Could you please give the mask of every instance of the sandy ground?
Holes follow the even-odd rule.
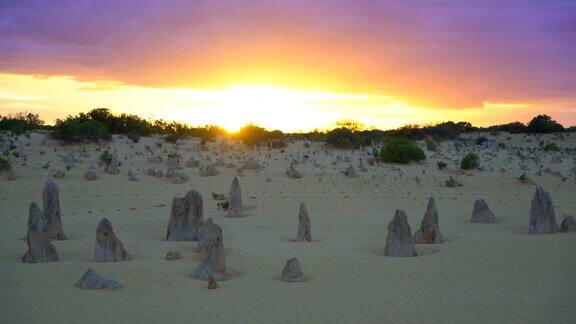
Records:
[[[183,168],[191,180],[183,184],[173,184],[166,179],[142,174],[149,167],[166,169],[166,164],[149,164],[144,146],[149,145],[164,158],[175,148],[169,143],[156,147],[157,138],[146,138],[133,145],[125,138],[117,138],[111,144],[86,146],[91,157],[84,158],[58,182],[66,241],[53,241],[62,261],[48,264],[25,264],[17,262],[26,249],[25,236],[28,206],[33,201],[40,203],[43,183],[57,169],[65,170],[62,158],[72,148],[78,158],[79,146],[65,147],[37,133],[16,140],[24,149],[26,162],[13,158],[18,179],[6,182],[6,174],[0,175],[0,323],[91,323],[118,322],[141,323],[176,322],[282,322],[415,322],[572,323],[576,317],[576,233],[528,235],[529,208],[535,185],[519,183],[521,155],[531,155],[518,149],[539,146],[535,136],[501,134],[493,139],[507,144],[507,149],[469,145],[457,153],[449,141],[440,146],[441,155],[429,152],[427,162],[405,166],[383,165],[368,166],[363,152],[326,150],[317,142],[306,148],[303,142],[291,144],[284,153],[278,150],[254,151],[214,144],[209,151],[197,152],[198,142],[190,139],[178,148],[184,162],[192,155],[205,164],[221,156],[227,164],[252,156],[266,166],[261,172],[247,171],[239,176],[245,208],[244,218],[229,219],[216,206],[210,192],[226,193],[237,170],[221,166],[219,176],[201,177],[198,168]],[[220,282],[217,290],[206,290],[206,283],[188,277],[200,261],[195,242],[168,242],[164,240],[172,198],[194,188],[204,195],[205,215],[222,226],[229,280]],[[383,256],[388,224],[397,208],[406,210],[413,233],[418,227],[430,195],[435,197],[440,213],[440,227],[446,242],[438,245],[417,245],[419,258],[396,258]],[[564,154],[562,163],[549,164],[553,154],[539,150],[531,157],[542,162],[526,161],[528,177],[543,185],[553,199],[558,223],[564,214],[576,214],[576,181],[570,171],[574,166],[574,152]],[[92,261],[96,227],[103,216],[108,218],[134,261],[98,264]],[[85,181],[83,175],[108,145],[118,150],[123,162],[120,175],[109,175],[97,168],[98,181]],[[125,287],[117,291],[77,289],[74,284],[91,267],[100,275],[116,279]],[[473,224],[468,221],[475,198],[484,198],[498,217],[498,224]],[[299,202],[307,203],[311,220],[313,243],[295,243]],[[306,281],[299,283],[284,283],[279,277],[286,260],[294,256],[300,258]],[[479,152],[484,171],[458,172],[454,161],[473,149]],[[348,164],[337,159],[348,157],[356,168],[362,155],[369,171],[352,180],[341,173]],[[300,179],[289,179],[284,173],[293,158],[302,160],[296,167],[304,176]],[[576,147],[576,136],[553,139],[562,147]],[[464,184],[460,188],[447,188],[443,183],[452,174]],[[185,257],[177,262],[164,260],[165,253],[175,250]],[[561,172],[564,177],[547,173],[536,175],[539,164]],[[448,170],[439,171],[435,164],[438,159],[449,162]],[[127,169],[137,170],[138,182],[128,181]],[[51,161],[48,170],[41,167]]]

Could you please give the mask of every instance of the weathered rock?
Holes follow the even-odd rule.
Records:
[[[174,261],[182,259],[183,257],[181,253],[176,251],[171,251],[167,253],[165,259],[167,260]]]
[[[236,176],[232,182],[229,191],[228,200],[229,204],[228,208],[227,217],[242,217],[242,203],[241,190],[238,178]]]
[[[413,257],[417,255],[416,252],[415,244],[410,226],[408,222],[406,213],[401,210],[397,210],[393,218],[388,225],[388,234],[386,239],[385,252],[385,256],[400,257]]]
[[[495,223],[496,219],[494,213],[490,209],[488,205],[484,199],[477,199],[474,204],[473,210],[471,216],[471,223]]]
[[[445,181],[445,185],[452,188],[462,186],[462,184],[451,176],[450,176],[449,180]]]
[[[209,164],[208,166],[207,164],[201,172],[201,176],[205,177],[209,177],[218,175],[219,173],[219,172],[215,164]]]
[[[573,216],[571,215],[565,215],[560,227],[560,230],[563,232],[575,232],[576,230],[576,222]]]
[[[301,173],[297,171],[293,165],[291,166],[290,166],[286,173],[289,178],[294,179],[300,178],[302,177]]]
[[[161,163],[162,159],[160,156],[150,155],[152,156],[149,156],[147,160],[149,160],[147,161],[153,164],[156,164]]]
[[[368,171],[363,162],[363,159],[360,159],[359,161],[359,165],[358,167],[359,171],[363,172],[367,172]]]
[[[311,242],[311,232],[310,221],[307,208],[303,201],[300,205],[299,214],[299,220],[297,237],[297,241],[299,242],[306,241]]]
[[[554,234],[559,229],[556,221],[554,208],[550,196],[540,185],[536,185],[535,192],[531,204],[529,231],[530,234]]]
[[[439,229],[438,211],[434,199],[430,197],[425,214],[422,220],[420,229],[415,232],[414,239],[415,243],[420,244],[430,244],[441,243],[443,242],[443,238]]]
[[[128,177],[130,181],[138,181],[138,178],[137,178],[135,173],[130,169],[128,171]]]
[[[7,176],[7,181],[13,181],[17,179],[18,178],[13,168],[9,170]]]
[[[174,169],[178,170],[182,168],[180,164],[180,156],[176,153],[170,153],[172,154],[168,154],[167,164]]]
[[[122,285],[115,280],[110,278],[105,278],[98,275],[91,269],[88,269],[79,281],[75,284],[77,288],[86,289],[102,289],[117,290],[122,288]]]
[[[132,258],[125,249],[122,243],[115,234],[111,223],[107,218],[103,218],[98,225],[96,233],[96,240],[94,256],[94,261],[99,262],[107,262],[130,261]]]
[[[358,178],[359,176],[356,172],[353,166],[351,165],[349,165],[345,171],[343,173],[346,177],[353,178]]]
[[[120,173],[119,169],[120,163],[118,156],[116,151],[113,152],[110,162],[108,164],[105,168],[105,172],[112,175],[116,175]]]
[[[59,199],[59,193],[58,188],[55,182],[49,179],[48,179],[45,184],[43,192],[43,212],[49,228],[50,235],[51,239],[62,240],[66,239],[63,229]]]
[[[74,165],[76,161],[76,159],[72,151],[70,151],[63,159],[64,162],[67,168],[68,169],[72,168]]]
[[[175,176],[169,180],[173,183],[178,184],[186,183],[189,179],[188,176],[181,172],[177,172],[173,175]]]
[[[304,281],[304,277],[299,260],[295,256],[287,261],[281,273],[281,277],[282,281],[291,282],[300,282]]]
[[[203,220],[203,200],[202,196],[198,191],[190,190],[183,199],[178,197],[173,198],[171,214],[167,230],[166,239],[168,241],[198,241],[198,232]]]
[[[186,167],[189,168],[195,168],[199,166],[200,164],[200,162],[196,160],[192,157],[186,162]]]
[[[211,290],[213,289],[217,289],[218,287],[216,280],[212,277],[210,277],[208,281],[207,288],[207,289]]]
[[[81,150],[80,152],[80,156],[84,158],[88,158],[90,155],[87,151],[85,145],[83,145]]]
[[[223,243],[222,230],[220,226],[213,223],[209,217],[199,231],[198,240],[198,248],[201,255],[201,264],[192,272],[191,276],[201,280],[208,280],[212,277],[216,280],[222,280],[226,278],[224,277],[225,269],[224,248]]]
[[[29,211],[27,235],[26,239],[28,247],[28,251],[21,257],[21,262],[26,263],[42,263],[59,261],[59,257],[55,248],[51,242],[49,226],[43,214],[36,203],[31,203],[29,207]]]
[[[241,170],[246,171],[257,171],[263,169],[257,162],[252,159],[248,159],[250,160],[246,160],[240,168]]]
[[[63,179],[65,177],[65,173],[64,172],[60,170],[56,170],[53,175],[54,178],[59,179]]]
[[[95,172],[91,170],[90,170],[85,173],[84,178],[89,181],[93,181],[97,179],[97,176]]]
[[[175,176],[175,171],[173,167],[168,167],[167,170],[166,174],[166,178],[174,178]]]

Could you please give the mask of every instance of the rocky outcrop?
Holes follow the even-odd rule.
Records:
[[[228,208],[227,217],[242,217],[242,199],[240,186],[239,181],[237,177],[235,177],[232,182],[229,190],[228,201],[229,203]]]
[[[200,229],[198,234],[198,249],[201,255],[201,264],[192,272],[191,277],[206,281],[212,278],[216,280],[221,280],[225,279],[225,259],[223,241],[222,230],[220,226],[214,223],[209,217]]]
[[[299,260],[295,256],[287,261],[281,273],[281,277],[282,281],[289,282],[300,282],[304,281],[304,277]]]
[[[559,229],[556,221],[554,208],[550,196],[540,185],[536,185],[535,192],[531,204],[529,231],[530,234],[554,234]]]
[[[201,172],[201,176],[205,177],[209,177],[218,175],[219,173],[218,169],[217,168],[214,164],[208,164],[210,165],[206,165]]]
[[[55,248],[51,242],[49,226],[43,214],[36,203],[31,203],[29,207],[29,212],[27,234],[26,240],[28,246],[28,250],[21,258],[21,262],[26,263],[42,263],[59,261],[59,257]]]
[[[291,166],[290,166],[286,173],[289,178],[294,179],[300,178],[302,177],[301,173],[297,171],[293,165]]]
[[[560,227],[560,230],[563,232],[575,232],[576,230],[576,222],[573,216],[569,215],[565,215]]]
[[[112,175],[116,175],[120,173],[119,169],[120,163],[117,152],[115,150],[114,153],[112,155],[110,162],[106,165],[105,170],[105,172]]]
[[[85,173],[84,178],[89,181],[93,181],[97,180],[97,176],[95,172],[90,170]]]
[[[171,215],[167,229],[166,240],[171,241],[198,241],[198,232],[203,220],[203,199],[201,194],[197,191],[191,190],[182,198],[177,197],[173,198]]]
[[[477,199],[474,204],[471,216],[471,223],[495,223],[496,219],[494,213],[490,209],[488,205],[484,199]]]
[[[434,199],[430,196],[425,214],[422,220],[420,229],[415,232],[414,239],[415,243],[420,244],[430,244],[441,243],[443,242],[443,238],[439,228],[439,224],[438,213]]]
[[[299,214],[298,218],[299,218],[297,238],[297,241],[300,242],[304,241],[311,242],[311,232],[310,221],[307,208],[303,201],[300,205]]]
[[[110,278],[105,278],[98,275],[91,269],[88,269],[79,281],[75,284],[77,288],[86,289],[100,289],[117,290],[122,288],[122,285],[115,280]]]
[[[135,173],[130,169],[128,171],[128,177],[130,181],[138,181],[138,178],[137,178]]]
[[[45,184],[43,192],[43,212],[47,222],[49,229],[51,239],[62,240],[66,239],[63,229],[60,204],[59,199],[59,193],[58,188],[55,182],[49,179],[48,179]]]
[[[132,258],[125,249],[122,243],[114,233],[112,225],[108,219],[103,218],[98,225],[96,233],[96,240],[94,256],[94,261],[99,262],[107,262],[130,261]]]
[[[388,225],[388,234],[386,239],[385,252],[385,256],[400,257],[413,257],[417,255],[415,245],[410,226],[408,222],[406,213],[401,210],[397,210],[393,218]]]

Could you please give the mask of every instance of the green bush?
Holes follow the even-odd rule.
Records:
[[[482,145],[489,140],[484,136],[479,136],[481,137],[477,137],[474,141],[475,145]]]
[[[527,131],[530,133],[545,133],[560,132],[564,130],[564,127],[555,121],[551,119],[551,117],[547,115],[538,115],[531,120],[527,126]]]
[[[0,171],[9,170],[12,168],[11,163],[5,158],[1,156],[0,157]]]
[[[0,131],[10,131],[14,133],[19,135],[27,131],[29,131],[42,128],[45,122],[41,120],[38,114],[26,113],[19,113],[15,115],[5,116],[0,116]]]
[[[107,150],[103,151],[99,158],[99,159],[102,163],[102,164],[107,166],[110,165],[112,158],[112,157],[111,153]]]
[[[507,147],[505,143],[500,142],[499,144],[498,142],[498,148],[502,149],[506,149],[506,147]]]
[[[551,143],[547,143],[544,147],[544,150],[547,151],[558,151],[559,149],[559,148],[556,143],[553,142],[549,142]]]
[[[437,144],[435,140],[429,137],[425,140],[426,145],[426,149],[429,151],[434,151],[434,153],[437,149]]]
[[[468,170],[475,169],[479,168],[479,158],[476,154],[472,153],[469,153],[469,154],[465,156],[461,163],[461,168],[464,170]]]
[[[381,149],[380,154],[380,158],[383,162],[404,164],[408,163],[412,161],[417,161],[424,160],[426,157],[423,151],[411,141],[407,139],[403,138],[393,138],[388,141],[385,146]]]
[[[346,128],[338,128],[327,132],[325,142],[332,147],[339,149],[356,149],[362,146],[366,146],[370,145],[370,139],[364,137],[360,135],[360,132],[356,132],[350,129]]]
[[[80,142],[104,140],[109,139],[109,134],[105,125],[97,121],[88,119],[85,115],[81,114],[76,117],[69,116],[63,120],[57,119],[52,136],[55,138],[67,142]]]

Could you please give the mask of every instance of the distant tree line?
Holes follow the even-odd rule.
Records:
[[[296,139],[312,141],[322,141],[333,147],[342,149],[359,148],[395,138],[405,138],[411,140],[437,139],[458,139],[463,134],[473,132],[491,132],[528,133],[539,134],[559,132],[576,132],[576,127],[565,128],[547,115],[538,115],[526,124],[517,122],[487,127],[475,127],[467,122],[445,122],[433,125],[408,125],[392,130],[362,130],[357,123],[350,121],[338,124],[337,128],[326,131],[315,131],[304,133],[284,133],[278,130],[270,131],[256,125],[247,125],[235,134],[229,134],[221,127],[210,125],[199,127],[193,127],[182,123],[159,120],[152,121],[130,114],[114,114],[107,108],[99,108],[62,119],[57,119],[54,126],[46,126],[37,114],[25,113],[0,117],[0,131],[9,131],[19,134],[32,130],[41,129],[51,130],[54,138],[67,142],[74,142],[108,140],[112,134],[122,134],[136,142],[140,137],[155,134],[166,134],[165,140],[173,142],[184,137],[200,137],[204,141],[214,141],[219,135],[239,140],[250,147],[265,145],[274,148],[283,148],[287,141]]]

